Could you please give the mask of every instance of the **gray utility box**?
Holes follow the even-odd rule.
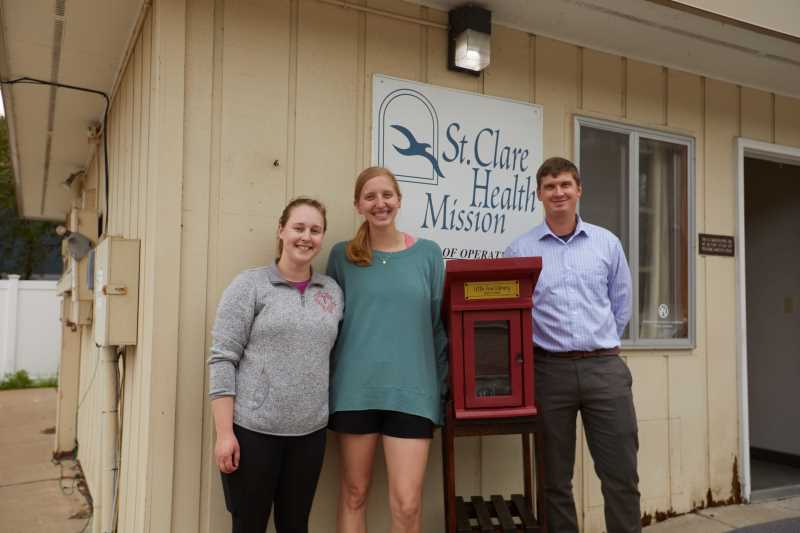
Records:
[[[94,280],[94,331],[95,343],[99,346],[125,346],[137,344],[138,321],[139,267],[140,241],[113,237],[105,237],[98,244],[95,251]]]

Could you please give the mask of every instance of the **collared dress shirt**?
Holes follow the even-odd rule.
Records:
[[[542,257],[542,270],[533,294],[533,341],[535,346],[551,352],[588,351],[619,346],[621,337],[631,316],[632,294],[631,274],[619,239],[611,232],[601,227],[584,222],[578,216],[576,229],[566,243],[553,233],[544,221],[512,242],[505,251],[505,257],[521,257],[538,256]]]

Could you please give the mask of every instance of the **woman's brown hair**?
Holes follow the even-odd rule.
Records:
[[[369,266],[372,261],[372,249],[370,239],[368,222],[364,221],[360,226],[352,240],[349,241],[346,248],[346,255],[348,260],[353,263],[360,266]],[[390,170],[384,167],[374,166],[367,168],[360,173],[355,182],[354,197],[354,204],[358,203],[363,188],[366,183],[373,178],[380,176],[385,176],[389,178],[398,197],[402,197],[396,177]]]
[[[306,205],[315,209],[322,215],[323,221],[323,234],[327,229],[326,207],[321,202],[315,199],[307,197],[297,197],[289,202],[284,208],[279,219],[279,229],[285,227],[290,217],[291,213],[294,208],[302,205]],[[278,237],[276,245],[276,262],[280,259],[283,249],[283,241]]]

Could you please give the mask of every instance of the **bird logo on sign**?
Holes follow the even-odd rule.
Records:
[[[434,171],[438,177],[445,178],[439,166],[437,158],[430,151],[431,145],[427,143],[420,143],[409,129],[400,125],[394,124],[390,126],[404,136],[410,145],[405,148],[401,148],[396,145],[393,145],[396,151],[402,155],[411,157],[416,156],[421,156],[428,160],[431,164]]]

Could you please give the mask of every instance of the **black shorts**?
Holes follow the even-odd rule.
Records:
[[[395,411],[381,410],[362,410],[358,411],[339,411],[332,414],[329,420],[329,429],[340,433],[357,434],[371,434],[376,433],[399,438],[425,438],[429,439],[433,437],[434,423],[430,420],[423,417]]]

